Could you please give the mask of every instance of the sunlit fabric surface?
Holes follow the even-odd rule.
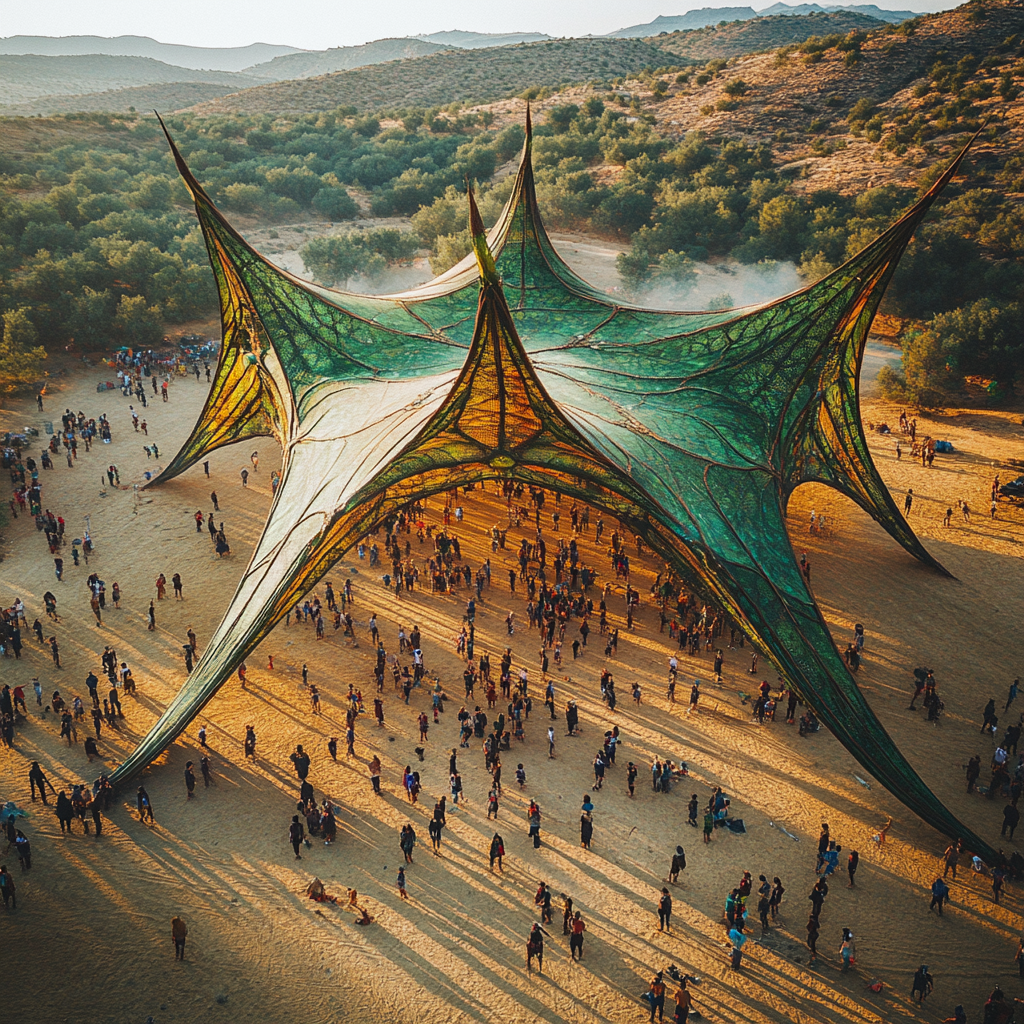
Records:
[[[224,444],[259,435],[274,435],[284,447],[283,475],[262,536],[218,630],[195,669],[155,726],[114,774],[115,783],[141,771],[185,729],[250,651],[367,531],[408,502],[478,480],[510,477],[592,503],[641,533],[689,587],[724,607],[864,768],[925,821],[986,857],[994,852],[940,803],[885,733],[843,662],[803,580],[785,531],[785,507],[792,490],[803,481],[822,481],[852,498],[913,556],[944,573],[911,531],[871,462],[858,411],[858,373],[870,323],[899,259],[916,228],[961,161],[962,153],[915,206],[859,254],[816,284],[770,303],[718,312],[661,312],[628,307],[584,282],[559,258],[544,230],[535,196],[529,129],[514,190],[497,224],[485,235],[470,197],[475,251],[449,272],[422,287],[393,296],[359,295],[317,287],[276,268],[249,247],[216,209],[175,150],[178,166],[195,202],[222,301],[223,349],[209,398],[189,440],[154,484],[164,484]]]

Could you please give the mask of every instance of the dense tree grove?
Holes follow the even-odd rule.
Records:
[[[39,345],[90,348],[154,343],[166,323],[181,323],[214,311],[215,297],[202,238],[163,138],[152,121],[131,116],[69,115],[31,130],[21,121],[18,143],[0,152],[0,312],[4,319],[3,361],[36,359]],[[548,223],[629,242],[618,268],[633,295],[666,280],[683,287],[694,280],[696,262],[727,257],[751,264],[793,259],[810,280],[836,267],[887,226],[915,197],[914,191],[886,185],[857,195],[798,191],[778,169],[770,145],[710,139],[695,131],[675,142],[657,133],[652,116],[611,94],[595,91],[584,102],[551,106],[537,126],[534,153],[539,199]],[[355,232],[314,240],[302,250],[307,269],[325,283],[342,284],[358,274],[372,279],[386,263],[408,258],[417,243],[430,250],[433,269],[440,273],[470,251],[463,193],[466,178],[478,183],[483,216],[492,223],[511,188],[511,176],[492,182],[494,171],[516,156],[524,136],[519,124],[491,131],[492,115],[468,113],[455,104],[446,109],[390,111],[373,118],[345,109],[283,121],[266,116],[172,117],[167,125],[197,177],[227,213],[273,221],[352,221],[360,212],[352,191],[367,197],[374,216],[411,216],[415,233]],[[928,322],[907,344],[922,356],[886,381],[891,392],[914,398],[926,390],[941,391],[969,372],[995,378],[1005,390],[1021,373],[1020,304],[1024,298],[1024,216],[1000,191],[968,185],[952,187],[941,208],[917,234],[887,294],[887,311]],[[850,123],[856,131],[874,132],[874,109],[869,99],[854,106]],[[80,141],[70,143],[51,126],[82,127]],[[748,88],[740,79],[729,83],[729,97],[740,98]]]

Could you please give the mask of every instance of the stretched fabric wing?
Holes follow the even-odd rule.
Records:
[[[314,287],[269,265],[233,231],[177,158],[194,196],[222,296],[226,343],[214,391],[192,440],[172,466],[179,473],[211,442],[228,443],[210,424],[231,422],[230,402],[256,388],[262,398],[243,430],[276,432],[286,449],[283,475],[265,529],[229,607],[204,656],[154,728],[114,775],[115,782],[133,776],[179,735],[252,649],[369,529],[407,503],[473,481],[507,476],[557,490],[608,511],[645,537],[691,587],[721,602],[858,761],[917,815],[986,856],[994,852],[938,801],[886,734],[839,657],[826,625],[800,575],[785,529],[785,502],[799,482],[819,479],[851,496],[915,557],[937,566],[901,518],[870,459],[857,409],[857,376],[870,322],[900,256],[921,220],[958,165],[959,157],[920,202],[852,260],[809,288],[751,309],[692,314],[641,310],[619,304],[579,279],[558,257],[543,228],[533,187],[529,132],[515,189],[497,225],[487,234],[469,197],[474,253],[444,277],[399,296],[361,296]]]

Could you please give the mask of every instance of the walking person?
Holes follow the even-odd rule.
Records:
[[[929,971],[928,965],[921,965],[913,977],[911,995],[912,1002],[916,1002],[920,1006],[924,999],[933,991],[934,985],[934,980]]]
[[[677,846],[675,852],[672,857],[668,879],[671,884],[677,884],[679,872],[685,869],[686,865],[686,860],[684,851],[681,846]]]
[[[543,949],[544,945],[543,938],[545,935],[550,936],[542,927],[539,923],[534,923],[527,941],[527,968],[528,972],[532,972],[532,961],[535,956],[538,961],[538,971],[543,974]]]

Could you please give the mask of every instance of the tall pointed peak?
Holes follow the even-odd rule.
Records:
[[[489,284],[498,284],[498,276],[494,259],[487,240],[487,234],[474,197],[473,190],[467,183],[467,192],[469,203],[469,218],[472,241],[481,280]]]

